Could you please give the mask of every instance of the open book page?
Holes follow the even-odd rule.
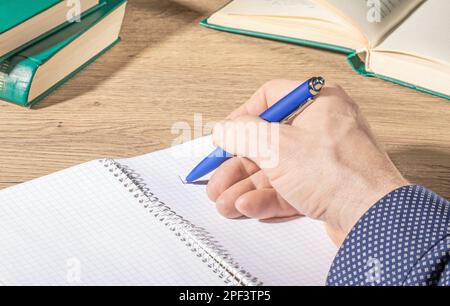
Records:
[[[428,0],[422,5],[403,23],[381,44],[377,47],[369,52],[370,55],[366,61],[366,70],[411,84],[446,95],[450,95],[450,37],[448,34],[448,12],[450,12],[450,1],[434,0]]]
[[[274,17],[282,17],[299,18],[297,17],[316,19],[320,19],[329,21],[342,22],[342,19],[338,16],[323,8],[313,2],[315,0],[235,0],[221,10],[221,13],[233,15],[238,15]]]
[[[450,11],[450,1],[434,0],[428,0],[417,10],[401,25],[381,44],[374,50],[379,51],[386,51],[403,53],[435,61],[445,65],[450,66],[450,37],[449,32],[450,28],[448,19]]]
[[[368,47],[372,48],[382,41],[386,34],[392,30],[397,25],[425,0],[350,0],[313,0],[329,8],[334,8],[341,13],[341,15],[349,20],[366,35],[368,42]]]
[[[184,185],[178,176],[184,176],[205,156],[213,150],[210,138],[203,138],[192,142],[166,150],[131,159],[119,161],[141,174],[140,178],[147,184],[149,189],[178,214],[198,226],[205,228],[229,253],[243,268],[261,281],[266,285],[325,285],[327,274],[337,250],[325,233],[324,224],[306,218],[302,218],[282,223],[265,223],[255,220],[244,219],[238,220],[228,220],[218,214],[214,204],[206,196],[205,186],[193,185]]]
[[[219,11],[211,16],[208,20],[210,24],[268,34],[300,39],[329,44],[352,49],[358,49],[366,46],[366,41],[362,33],[358,30],[344,18],[335,12],[318,4],[313,0],[235,0],[230,3]]]
[[[14,187],[0,191],[0,284],[5,285],[218,285],[225,284],[216,275],[169,230],[145,210],[118,180],[98,161],[94,161]]]

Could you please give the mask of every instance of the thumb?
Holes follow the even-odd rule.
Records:
[[[277,166],[278,160],[279,134],[280,124],[273,124],[265,121],[258,117],[249,116],[245,116],[232,120],[228,120],[220,122],[214,127],[212,137],[215,145],[234,155],[247,158],[253,161],[261,168],[273,167]]]

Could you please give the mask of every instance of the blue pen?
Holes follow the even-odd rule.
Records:
[[[296,116],[308,106],[312,101],[314,97],[318,95],[325,84],[325,80],[321,77],[314,77],[304,83],[290,93],[285,97],[275,104],[262,114],[259,117],[271,123],[289,121]],[[233,157],[233,155],[219,148],[218,148],[202,161],[198,166],[193,169],[186,179],[186,183],[192,183],[215,170],[227,160]]]

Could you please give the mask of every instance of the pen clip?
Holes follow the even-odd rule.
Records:
[[[306,102],[306,103],[301,106],[295,111],[283,120],[282,121],[281,123],[284,124],[288,124],[290,123],[307,108],[314,102],[314,100],[313,98],[309,98]]]

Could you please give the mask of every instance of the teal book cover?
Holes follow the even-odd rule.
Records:
[[[5,32],[22,23],[26,21],[34,16],[65,0],[41,0],[37,1],[23,0],[0,0],[0,34]]]
[[[104,5],[104,1],[100,0],[80,0],[78,8],[73,2],[66,0],[41,0],[37,1],[21,0],[0,0],[0,61],[22,50],[66,26],[70,24],[70,20],[67,15],[74,9],[80,9],[79,13],[83,16],[97,9],[102,5]],[[48,16],[51,16],[50,21]]]
[[[38,102],[74,75],[93,61],[107,50],[119,40],[108,46],[101,52],[44,93],[30,102],[29,95],[33,80],[36,73],[40,66],[44,64],[64,48],[73,42],[115,10],[121,5],[127,2],[125,0],[103,0],[103,6],[82,17],[81,22],[74,22],[55,33],[38,42],[16,54],[0,62],[0,100],[30,107]]]

